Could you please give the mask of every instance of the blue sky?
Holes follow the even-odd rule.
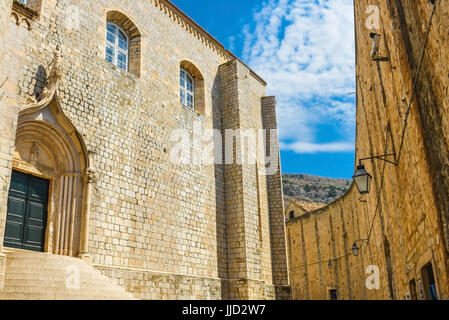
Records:
[[[354,170],[355,112],[355,88],[354,53],[353,0],[229,0],[225,1],[207,0],[171,0],[175,4],[251,67],[268,82],[267,95],[275,95],[278,100],[278,122],[280,131],[282,168],[284,173],[305,173],[329,177],[350,178]]]

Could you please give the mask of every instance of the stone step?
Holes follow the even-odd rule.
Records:
[[[29,283],[45,284],[48,285],[55,283],[65,283],[68,278],[62,277],[52,277],[46,274],[36,274],[32,275],[24,273],[18,273],[14,274],[8,274],[5,280],[6,283],[21,282],[27,281]],[[79,278],[80,284],[89,285],[90,283],[94,283],[98,285],[102,282],[107,286],[111,286],[115,287],[115,284],[108,278],[90,274],[81,274]]]
[[[49,291],[60,290],[64,290],[73,291],[69,289],[67,289],[66,280],[45,280],[25,278],[26,279],[16,278],[7,278],[5,284],[4,291],[21,292],[27,288],[31,291],[40,290],[44,292]],[[106,282],[107,279],[92,278],[94,279],[84,280],[80,279],[80,283],[79,284],[80,290],[73,290],[74,291],[104,291],[121,293],[123,294],[127,292],[124,289],[115,285],[110,282]]]
[[[5,284],[5,291],[9,290],[9,288],[13,288],[13,291],[18,291],[14,288],[18,287],[25,288],[23,287],[35,288],[33,287],[42,288],[48,288],[48,290],[56,290],[61,288],[66,289],[67,285],[65,281],[46,281],[27,279],[14,279],[12,280],[7,280]],[[99,290],[124,293],[127,292],[123,289],[119,289],[115,286],[110,284],[105,284],[103,280],[99,281],[80,281],[79,286],[80,290],[86,291],[93,290]],[[95,284],[95,287],[92,285]]]
[[[58,293],[49,294],[37,293],[0,293],[0,300],[124,300],[123,296],[100,295],[96,296],[88,295],[70,295],[66,294],[62,295]]]
[[[7,266],[10,272],[9,275],[22,274],[30,274],[30,272],[36,271],[36,268],[40,270],[39,274],[48,274],[51,278],[58,277],[65,278],[67,274],[71,273],[72,275],[75,271],[73,270],[79,270],[80,276],[90,276],[97,275],[96,268],[76,265],[74,267],[79,269],[72,269],[73,265],[69,264],[70,265],[64,264],[56,265],[56,264],[41,266],[34,267],[29,265],[27,266],[20,264],[11,266]],[[99,272],[98,276],[101,278],[107,278]],[[55,272],[55,274],[51,276],[51,272]],[[58,272],[62,270],[63,272]]]
[[[75,294],[71,295],[67,293],[27,293],[19,292],[21,293],[13,292],[0,292],[0,300],[134,300],[134,298],[131,298],[122,294],[118,295],[108,294],[109,293],[99,295],[89,294]]]
[[[126,293],[122,291],[110,290],[93,289],[85,290],[73,290],[40,286],[13,285],[7,287],[1,294],[14,293],[40,294],[47,295],[56,294],[72,296],[99,296],[122,297]]]
[[[46,256],[37,256],[36,258],[25,256],[21,256],[19,257],[14,257],[14,259],[7,260],[7,264],[14,264],[19,262],[32,262],[35,264],[49,263],[62,264],[69,264],[71,263],[76,264],[80,264],[81,259],[61,256],[61,258],[58,258],[54,256],[44,257]]]
[[[57,255],[50,253],[37,252],[31,251],[27,252],[23,251],[7,251],[6,249],[5,254],[14,256],[14,258],[24,258],[37,259],[42,258],[46,259],[50,261],[71,260],[79,260],[78,258],[64,255]]]
[[[102,297],[106,299],[113,299],[127,300],[132,298],[126,292],[121,290],[105,289],[100,288],[96,289],[89,288],[89,289],[72,290],[50,287],[43,286],[11,285],[7,285],[4,291],[0,292],[0,299],[8,299],[10,295],[11,297],[23,294],[27,294],[32,295],[45,297],[50,296],[57,296],[61,298],[61,299],[65,298],[70,299],[76,298],[95,299]]]
[[[132,294],[128,293],[125,289],[115,284],[112,280],[105,276],[98,270],[81,259],[71,257],[32,252],[21,252],[6,252],[6,270],[5,285],[2,291],[0,291],[0,299],[29,300],[27,299],[40,300],[126,300],[133,299]],[[80,289],[71,290],[67,287],[66,282],[67,276],[73,275],[73,271],[67,268],[74,266],[79,269],[79,281]]]

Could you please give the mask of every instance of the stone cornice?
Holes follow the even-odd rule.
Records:
[[[162,10],[174,20],[188,31],[193,34],[203,42],[220,54],[225,58],[229,58],[228,54],[224,46],[204,29],[169,0],[152,0],[155,4],[155,6]]]
[[[230,60],[235,59],[239,61],[244,65],[250,70],[250,74],[265,86],[268,84],[256,73],[250,68],[240,59],[228,50],[215,38],[203,28],[169,0],[152,0],[155,4],[155,6],[164,11],[168,15],[176,22],[184,27],[188,31],[194,35],[209,47],[214,50],[224,58]]]

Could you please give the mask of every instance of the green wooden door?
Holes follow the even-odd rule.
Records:
[[[4,242],[5,247],[10,247],[42,252],[44,249],[46,224],[47,222],[47,210],[49,186],[49,181],[16,171],[13,171],[8,199],[7,217]]]

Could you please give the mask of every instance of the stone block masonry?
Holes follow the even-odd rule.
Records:
[[[373,177],[372,190],[368,196],[361,196],[354,185],[344,197],[326,207],[300,216],[286,223],[289,246],[290,275],[293,299],[329,299],[331,290],[336,290],[340,299],[430,299],[432,291],[441,299],[449,299],[448,254],[448,165],[449,154],[448,125],[449,95],[448,66],[449,50],[448,41],[449,9],[444,1],[435,1],[436,7],[428,0],[407,1],[401,0],[375,2],[379,12],[379,29],[373,30],[367,28],[367,8],[374,2],[362,0],[355,2],[357,57],[356,75],[357,83],[357,127],[356,154],[358,159],[396,151],[398,166],[375,160],[363,162]],[[385,59],[371,60],[372,40],[370,36],[371,31],[381,35],[380,56]],[[414,92],[402,148],[401,144],[404,122]],[[351,249],[355,240],[361,249],[358,257],[353,255]],[[379,287],[372,280],[372,266],[375,266]],[[419,79],[413,92],[414,79]]]
[[[266,176],[266,181],[268,190],[270,219],[271,230],[272,246],[273,276],[273,281],[276,285],[276,294],[279,299],[284,300],[290,298],[290,289],[288,275],[288,267],[287,260],[282,257],[286,257],[286,236],[284,220],[284,208],[283,195],[274,190],[283,189],[282,182],[281,168],[280,163],[279,148],[274,150],[270,148],[270,154],[278,154],[278,166],[275,174]],[[276,97],[262,97],[262,111],[264,128],[268,130],[277,129],[276,106]],[[266,138],[278,140],[278,136],[270,136]],[[269,140],[267,145],[271,145]]]
[[[228,224],[227,234],[228,254],[229,290],[231,298],[246,299],[261,299],[267,296],[273,298],[278,297],[287,298],[280,294],[282,285],[288,286],[287,271],[285,260],[280,257],[286,257],[285,248],[285,233],[283,227],[283,210],[282,193],[277,197],[270,197],[272,190],[282,190],[282,184],[273,185],[269,177],[280,177],[280,170],[274,175],[266,175],[266,169],[257,163],[253,164],[244,161],[240,164],[225,165],[225,196],[226,216]],[[263,114],[270,112],[268,119],[275,119],[274,103],[269,111],[263,103],[264,88],[257,79],[250,76],[250,70],[236,59],[220,66],[223,106],[223,126],[227,129],[277,129],[276,123],[266,121]],[[233,154],[237,158],[236,149],[243,149],[244,139],[237,139],[233,143],[224,135],[225,153]],[[279,154],[279,148],[269,151]]]
[[[12,0],[7,0],[0,3],[0,90],[0,108],[2,116],[0,119],[0,204],[0,239],[3,239],[3,232],[4,228],[7,203],[7,196],[11,167],[13,144],[13,136],[15,133],[15,124],[16,118],[15,112],[11,113],[11,109],[14,110],[14,106],[10,106],[11,100],[14,96],[10,88],[11,81],[7,73],[4,72],[7,64],[5,57],[8,49],[7,40],[12,4]],[[2,288],[4,283],[6,261],[6,257],[2,254],[3,240],[0,243],[0,288]]]
[[[13,169],[50,179],[51,200],[45,242],[46,251],[57,253],[59,245],[67,246],[68,240],[75,256],[80,255],[137,297],[147,299],[229,299],[268,299],[283,298],[288,282],[282,214],[283,208],[279,169],[271,179],[259,174],[256,166],[176,164],[170,161],[170,152],[177,142],[172,140],[173,131],[183,129],[191,135],[199,122],[202,127],[222,130],[241,128],[256,129],[277,128],[274,103],[264,108],[265,82],[226,50],[205,31],[166,0],[118,1],[41,0],[37,8],[37,16],[26,17],[12,6],[12,1],[2,1],[0,42],[4,44],[2,77],[9,76],[5,90],[8,98],[2,100],[0,167],[0,240],[5,229],[9,180]],[[117,67],[105,60],[106,23],[110,20],[131,34],[132,45],[130,73]],[[198,104],[192,110],[179,103],[180,67],[189,69],[198,83]],[[51,154],[61,136],[67,141],[65,148],[81,158],[51,163]],[[59,132],[54,141],[28,133],[27,123],[47,125]],[[59,45],[63,56],[60,68],[50,75],[55,48]],[[57,163],[73,163],[73,172],[62,172]],[[49,98],[48,104],[30,111],[28,106],[41,104]],[[53,79],[57,79],[57,90],[52,91]],[[60,202],[59,189],[66,199]],[[68,185],[58,181],[73,181]]]

